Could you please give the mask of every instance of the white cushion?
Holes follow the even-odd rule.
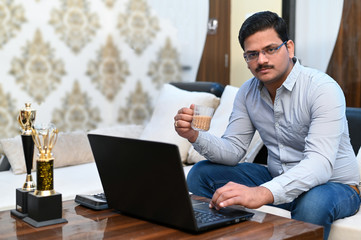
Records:
[[[361,233],[361,211],[359,210],[355,215],[334,221],[332,225],[331,224],[331,228],[328,240],[332,240],[343,239],[352,240],[352,239],[356,240],[360,239]]]
[[[164,84],[157,101],[151,118],[140,137],[141,139],[176,144],[179,149],[182,161],[185,162],[187,157],[188,151],[191,145],[188,141],[177,134],[174,128],[174,117],[177,113],[177,111],[183,107],[190,107],[191,104],[197,104],[215,108],[219,105],[219,98],[212,94],[203,92],[193,92],[182,90],[169,84]]]
[[[212,119],[210,128],[209,133],[210,133],[216,136],[221,137],[224,133],[227,127],[229,120],[233,107],[233,103],[239,88],[233,87],[234,86],[227,85],[225,88],[221,98],[219,107],[216,110]],[[251,142],[246,154],[241,161],[253,162],[254,159],[261,148],[263,147],[263,143],[257,130]],[[193,164],[200,161],[206,159],[198,153],[192,146],[189,150],[187,162],[189,164]]]
[[[10,164],[12,172],[16,174],[21,174],[26,172],[25,160],[24,155],[22,144],[21,137],[20,135],[16,136],[17,137],[6,139],[0,139],[1,144],[5,154]],[[34,150],[33,167],[33,171],[35,168],[35,156],[36,150]]]
[[[116,137],[133,138],[139,138],[144,129],[144,126],[142,125],[128,124],[130,125],[119,125],[110,127],[102,128],[97,129],[89,131],[89,134],[94,134],[112,136]]]
[[[87,138],[86,132],[80,131],[74,131],[76,132],[63,133],[59,133],[57,141],[53,149],[54,161],[54,168],[59,168],[59,167],[75,165],[92,162],[94,161],[89,142]],[[25,161],[21,138],[19,134],[18,136],[8,139],[1,139],[0,142],[3,146],[4,152],[8,159],[13,173],[18,174],[25,173],[26,171]],[[36,146],[34,150],[33,169],[37,168],[36,167],[36,159],[38,152]]]
[[[291,212],[287,210],[280,208],[272,206],[266,205],[264,205],[259,208],[255,209],[262,212],[271,214],[291,219]]]

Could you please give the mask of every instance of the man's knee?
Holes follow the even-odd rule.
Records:
[[[310,191],[304,193],[296,200],[297,202],[296,206],[293,212],[294,216],[299,216],[295,218],[303,218],[303,221],[308,221],[306,220],[314,219],[314,221],[318,221],[317,219],[325,221],[326,217],[330,215],[330,211],[334,208],[332,198],[327,193],[326,189],[322,186],[323,187],[318,187],[310,190]]]
[[[292,212],[292,218],[299,220],[316,224],[324,226],[324,232],[326,237],[328,236],[332,222],[337,219],[345,217],[350,216],[354,210],[351,206],[352,205],[348,196],[347,191],[350,190],[347,186],[339,183],[329,183],[320,185],[303,194],[296,200],[296,204],[294,209]]]
[[[187,182],[189,186],[191,186],[195,184],[199,185],[199,183],[204,176],[207,172],[208,167],[210,164],[211,163],[207,160],[205,160],[197,163],[192,167],[187,176]]]
[[[199,185],[203,183],[212,181],[215,185],[214,186],[219,186],[227,182],[231,181],[245,185],[250,186],[257,186],[262,184],[272,179],[272,178],[267,169],[263,166],[256,164],[244,162],[237,165],[233,166],[222,165],[205,160],[206,161],[201,161],[194,165],[188,174],[187,181],[189,185]]]
[[[212,175],[211,171],[212,167],[214,164],[207,160],[205,160],[197,163],[192,167],[187,176],[187,182],[189,191],[196,195],[208,197],[208,198],[212,197],[213,193],[213,189],[210,189],[208,181],[208,177]]]

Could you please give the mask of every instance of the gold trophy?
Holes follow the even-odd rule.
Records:
[[[37,183],[36,190],[28,194],[28,216],[22,220],[35,227],[39,227],[68,222],[67,220],[62,218],[62,195],[54,190],[54,157],[52,151],[58,136],[58,131],[54,124],[48,123],[50,124],[36,124],[32,129],[32,138],[38,150],[38,153],[36,161],[37,171]]]
[[[37,187],[34,193],[35,195],[46,196],[55,194],[54,187],[54,180],[53,176],[54,160],[52,150],[57,140],[58,131],[53,124],[39,124],[41,125],[36,125],[35,129],[32,129],[33,135],[32,133],[33,140],[38,150],[37,167]]]
[[[21,135],[24,155],[27,173],[25,181],[22,188],[16,188],[16,209],[11,210],[11,214],[17,217],[22,218],[26,217],[28,213],[27,202],[28,197],[28,193],[34,191],[36,187],[36,185],[32,177],[31,172],[33,163],[34,147],[34,143],[32,137],[32,130],[34,123],[36,115],[36,111],[31,108],[31,103],[25,103],[25,107],[20,110],[18,118],[18,121],[21,127]]]
[[[31,107],[31,103],[25,103],[25,108],[22,108],[19,113],[18,120],[19,123],[22,129],[22,135],[21,133],[24,154],[26,166],[27,173],[25,182],[23,186],[23,190],[28,191],[34,191],[36,186],[35,182],[34,182],[31,174],[33,159],[34,147],[34,143],[32,137],[32,130],[36,115],[36,110],[32,109]]]

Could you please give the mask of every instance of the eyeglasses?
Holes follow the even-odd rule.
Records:
[[[287,41],[284,41],[282,44],[277,47],[270,47],[260,51],[261,52],[255,51],[247,52],[243,54],[244,57],[247,63],[258,60],[259,56],[260,52],[261,53],[267,57],[272,55],[276,53],[281,47],[287,43]]]

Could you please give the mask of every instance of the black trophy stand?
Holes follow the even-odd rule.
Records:
[[[40,167],[39,162],[37,162],[37,191],[28,193],[27,205],[28,209],[28,216],[22,219],[23,221],[35,227],[40,227],[62,223],[67,223],[68,221],[62,217],[62,195],[52,190],[50,191],[49,195],[43,195],[41,190],[43,186],[43,180],[40,176],[44,174],[44,168]],[[51,171],[50,175],[53,176],[53,166],[50,171]],[[46,172],[50,169],[45,168]]]
[[[23,221],[35,227],[40,227],[68,222],[66,219],[62,218],[62,196],[59,192],[48,196],[41,196],[35,195],[33,192],[28,194],[28,216],[23,219]]]
[[[22,139],[23,149],[25,160],[26,165],[27,173],[26,181],[23,188],[17,188],[16,191],[16,209],[11,210],[11,214],[21,219],[28,216],[28,196],[29,192],[32,192],[36,189],[30,189],[32,190],[27,189],[29,180],[32,180],[31,173],[33,162],[34,147],[34,143],[31,135],[21,135]]]

